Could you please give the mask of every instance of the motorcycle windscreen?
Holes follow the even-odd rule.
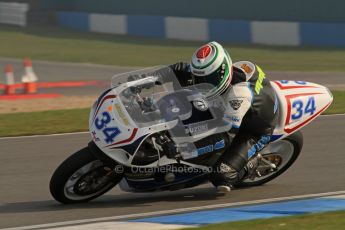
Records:
[[[188,115],[184,117],[180,116],[177,125],[173,128],[169,130],[170,135],[178,147],[184,159],[195,157],[218,150],[225,147],[224,144],[225,139],[211,145],[206,141],[204,146],[200,146],[197,148],[194,143],[203,139],[221,133],[228,132],[232,126],[224,120],[224,116],[226,108],[224,100],[221,96],[210,99],[207,96],[214,86],[209,84],[199,84],[184,88],[184,89],[173,94],[165,96],[161,101],[162,104],[167,104],[167,106],[160,106],[167,111],[166,114],[171,113],[169,109],[169,103],[174,102],[177,108],[189,106]]]
[[[231,125],[224,120],[225,102],[221,96],[215,97],[211,99],[207,98],[207,94],[213,89],[213,85],[204,83],[187,87],[182,87],[174,73],[169,67],[156,67],[114,76],[112,80],[112,86],[118,88],[120,99],[129,115],[139,128],[148,128],[156,125],[173,122],[174,126],[167,130],[175,143],[186,158],[195,157],[199,155],[200,151],[195,147],[194,142],[215,134],[229,131]]]
[[[167,122],[167,120],[160,112],[158,105],[158,101],[164,96],[168,94],[173,93],[182,89],[173,72],[169,67],[156,67],[139,70],[122,74],[116,75],[112,78],[112,87],[116,89],[120,100],[126,109],[127,113],[139,128],[144,128]]]

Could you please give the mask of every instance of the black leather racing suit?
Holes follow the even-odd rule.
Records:
[[[270,141],[273,130],[277,123],[278,117],[278,102],[274,91],[269,81],[261,69],[256,65],[250,62],[245,61],[233,63],[233,75],[231,84],[222,96],[228,104],[225,116],[229,120],[233,127],[230,131],[236,134],[236,135],[231,145],[216,163],[214,172],[211,177],[211,181],[215,186],[222,185],[226,185],[230,186],[235,184],[245,176],[247,162],[254,154],[264,148]],[[187,63],[177,63],[171,66],[177,78],[182,86],[187,86],[193,84],[192,76]]]

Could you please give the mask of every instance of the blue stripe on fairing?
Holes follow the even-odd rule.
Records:
[[[268,218],[282,216],[295,215],[320,212],[341,210],[345,210],[345,199],[338,199],[316,198],[317,199],[312,199],[275,203],[258,205],[220,209],[217,210],[201,211],[189,213],[163,216],[133,220],[129,222],[147,222],[154,223],[173,224],[194,225],[211,224],[225,222],[263,218]]]
[[[143,16],[129,15],[127,18],[127,30],[129,35],[144,36],[146,37],[163,38],[165,37],[165,26],[164,17],[160,16]]]
[[[271,138],[271,142],[275,141],[281,138],[283,135],[272,135]]]

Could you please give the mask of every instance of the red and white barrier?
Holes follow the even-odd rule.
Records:
[[[4,70],[5,74],[6,82],[5,90],[4,94],[7,95],[12,95],[16,94],[16,91],[14,78],[13,69],[12,65],[7,65]]]
[[[37,93],[37,83],[38,79],[33,69],[32,62],[30,58],[25,58],[23,62],[24,68],[24,74],[22,77],[22,81],[24,84],[24,93],[27,94]]]

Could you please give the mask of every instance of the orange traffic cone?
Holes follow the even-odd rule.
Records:
[[[24,93],[26,94],[30,94],[37,93],[37,83],[36,83],[38,79],[36,75],[33,70],[31,58],[25,58],[23,62],[24,68],[24,74],[22,77],[22,81],[24,84]]]
[[[15,83],[14,80],[13,68],[12,65],[7,65],[4,70],[6,79],[6,83],[5,90],[4,94],[7,95],[12,95],[16,94],[16,89],[14,83]]]

